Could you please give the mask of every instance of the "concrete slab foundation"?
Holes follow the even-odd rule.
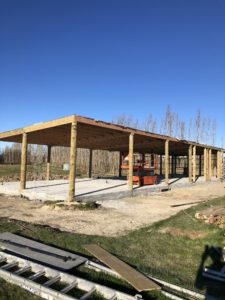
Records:
[[[127,182],[125,179],[117,178],[103,178],[97,179],[84,178],[80,179],[76,179],[76,201],[85,201],[110,200],[123,198],[131,196],[131,194],[127,186]],[[27,181],[27,188],[21,194],[31,200],[37,200],[48,201],[46,200],[58,201],[67,199],[68,185],[68,180],[54,180],[50,181]],[[163,179],[156,185],[145,186],[141,187],[134,186],[133,196],[145,196],[152,192],[156,192],[182,187],[188,187],[199,184],[209,184],[204,181],[204,177],[199,177],[195,183],[189,183],[188,177],[177,177],[169,179],[169,186],[166,185]],[[5,182],[0,185],[0,193],[10,195],[20,195],[19,190],[20,182]],[[210,182],[217,182],[217,180],[214,176]]]

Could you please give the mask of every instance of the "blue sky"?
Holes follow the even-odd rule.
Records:
[[[72,114],[77,114],[108,121],[123,112],[141,120],[151,113],[160,120],[168,104],[186,121],[200,109],[205,116],[217,119],[218,135],[218,145],[223,134],[225,140],[225,0],[75,0],[0,0],[0,131],[3,131]]]

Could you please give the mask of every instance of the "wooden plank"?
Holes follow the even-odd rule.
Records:
[[[29,126],[25,127],[24,129],[27,133],[45,129],[52,128],[62,125],[69,124],[73,122],[75,122],[75,116],[73,115],[71,116],[70,116],[54,120],[45,122],[43,122]]]
[[[93,119],[77,116],[77,122],[86,124],[93,125],[105,128],[113,129],[118,131],[136,134],[139,134],[143,136],[151,137],[160,139],[165,140],[169,138],[177,143],[178,139],[174,138],[159,134],[154,134],[149,132],[136,129],[115,124],[109,123],[102,121],[98,121]]]
[[[129,283],[138,291],[140,292],[144,291],[159,290],[160,286],[127,264],[108,252],[99,246],[95,244],[88,244],[90,245],[85,245],[84,248],[98,259],[115,271]]]
[[[23,128],[19,128],[21,129],[17,129],[4,132],[0,133],[0,140],[4,140],[5,138],[9,138],[15,136],[21,136],[23,133],[24,132]]]

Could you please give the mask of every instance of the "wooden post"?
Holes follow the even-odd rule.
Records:
[[[128,180],[128,184],[129,190],[132,194],[133,192],[133,156],[134,140],[134,135],[132,132],[129,136],[129,163]]]
[[[220,151],[217,151],[217,179],[220,179]]]
[[[22,143],[21,160],[21,166],[20,183],[20,192],[26,188],[26,176],[27,158],[27,133],[24,132],[22,136]]]
[[[50,180],[51,174],[51,147],[50,145],[46,146],[48,147],[47,152],[47,169],[46,176],[46,180]]]
[[[93,151],[94,150],[90,149],[89,156],[89,167],[88,174],[89,178],[92,178],[92,165]]]
[[[163,164],[162,155],[160,155],[160,175],[162,175],[163,171]]]
[[[188,157],[189,165],[188,170],[189,168],[189,182],[192,182],[193,177],[192,176],[193,172],[191,171],[193,171],[192,164],[192,160],[193,146],[191,145],[189,145]]]
[[[196,163],[196,145],[194,145],[193,148],[193,181],[195,184],[196,181],[196,177],[197,172],[196,168],[197,170]]]
[[[171,161],[172,164],[171,169],[172,177],[174,177],[174,157],[172,154],[172,163]]]
[[[121,177],[122,175],[122,171],[121,167],[122,163],[122,154],[123,153],[119,152],[119,171],[118,176]]]
[[[202,176],[202,154],[200,154],[199,157],[199,176]]]
[[[165,184],[168,185],[169,185],[169,140],[166,140],[165,145]]]
[[[178,174],[177,173],[177,156],[174,157],[175,161],[174,170],[175,171],[174,175]]]
[[[211,180],[212,174],[212,151],[210,148],[208,151],[208,180]]]
[[[221,153],[220,151],[217,151],[217,177],[220,181],[221,177],[221,170],[222,162],[221,164],[222,160]]]
[[[74,200],[75,190],[75,186],[76,168],[76,159],[77,141],[77,122],[73,122],[71,125],[71,132],[70,151],[70,164],[69,183],[69,187],[68,198],[68,202],[72,202]]]
[[[204,148],[204,178],[206,182],[208,179],[207,171],[208,173],[207,169],[208,170],[207,164],[208,162],[207,153],[208,155],[207,151],[208,152],[207,148]]]
[[[224,175],[223,168],[224,170],[224,153],[222,150],[220,153],[220,179],[222,179]]]

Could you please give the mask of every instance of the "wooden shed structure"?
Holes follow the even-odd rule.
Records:
[[[0,133],[0,141],[22,143],[20,188],[21,192],[26,188],[26,170],[27,148],[27,144],[48,145],[47,170],[47,180],[50,176],[51,146],[63,146],[70,147],[70,169],[69,180],[68,201],[73,201],[75,193],[76,163],[76,152],[77,148],[83,148],[90,149],[90,163],[92,158],[92,149],[125,152],[129,152],[129,176],[128,187],[131,192],[133,191],[133,153],[153,153],[164,156],[165,183],[169,184],[169,157],[188,156],[188,170],[190,182],[195,182],[197,174],[196,161],[197,156],[204,157],[204,174],[205,180],[210,180],[212,173],[212,154],[217,159],[217,178],[220,179],[222,175],[222,162],[224,149],[200,144],[163,135],[148,132],[109,123],[75,115],[70,116],[46,122],[36,124],[22,128]]]

